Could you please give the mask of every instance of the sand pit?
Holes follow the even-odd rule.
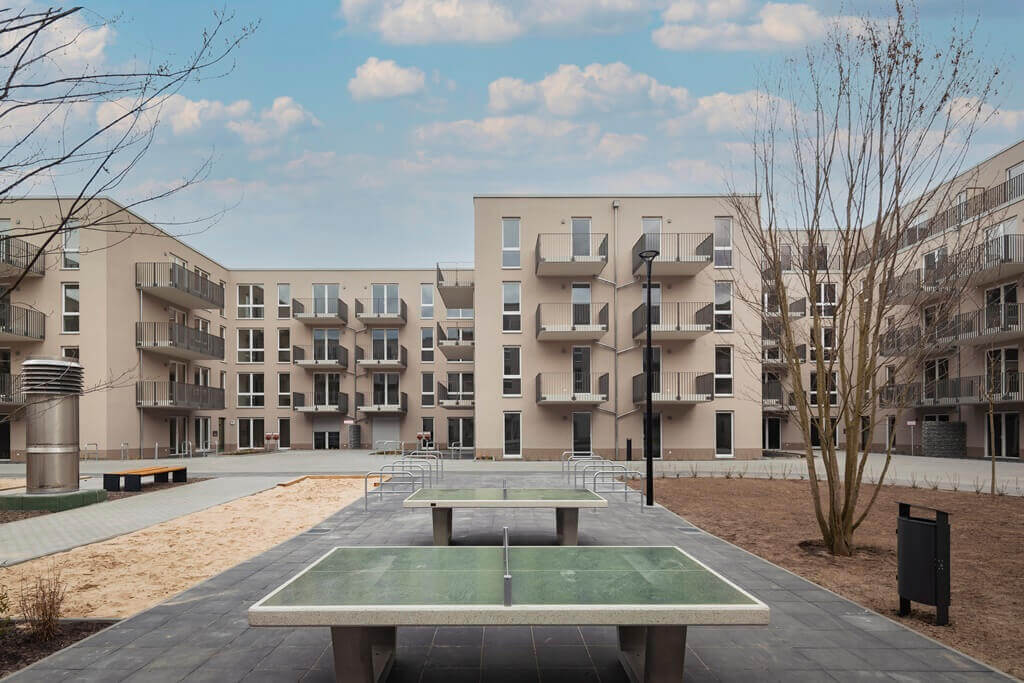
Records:
[[[0,570],[0,581],[15,594],[24,579],[35,576],[56,562],[68,587],[63,617],[127,617],[150,607],[315,525],[362,494],[361,478],[318,479],[309,478],[289,486],[282,486],[109,540],[20,564]]]
[[[25,478],[0,478],[0,490],[4,490],[16,488],[24,488],[26,484]]]

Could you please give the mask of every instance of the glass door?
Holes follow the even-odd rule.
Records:
[[[399,405],[399,375],[396,373],[374,373],[373,378],[373,405]]]
[[[196,452],[202,453],[206,453],[210,450],[211,438],[211,417],[196,417],[194,420],[194,448]]]
[[[591,413],[587,412],[574,412],[572,415],[572,451],[579,453],[590,453],[592,448],[591,431]]]
[[[591,392],[590,351],[590,347],[573,347],[572,353],[573,371],[573,394],[587,394]]]
[[[397,284],[372,284],[372,295],[373,313],[377,315],[385,314],[388,315],[398,315],[399,311],[399,288]]]
[[[991,416],[986,415],[985,419],[986,425],[986,457],[991,457],[994,448],[995,457],[1006,457],[1019,458],[1020,413],[997,413]]]
[[[662,219],[659,217],[649,217],[647,218],[642,218],[642,230],[644,238],[643,245],[643,249],[652,249],[661,251],[661,243]]]
[[[573,218],[571,226],[572,234],[572,257],[586,257],[591,256],[591,219],[587,218]]]
[[[572,304],[572,325],[591,325],[591,289],[589,284],[584,284],[574,283],[572,286],[571,298]]]
[[[662,303],[661,286],[659,283],[652,283],[651,288],[651,325],[657,325],[661,324],[660,308]],[[641,303],[646,306],[647,300],[647,284],[643,283],[641,292],[642,298]]]
[[[339,284],[315,284],[312,286],[313,296],[313,313],[317,315],[322,315],[327,314],[334,315],[338,312]]]
[[[781,450],[781,418],[775,417],[764,417],[763,449],[767,450]]]

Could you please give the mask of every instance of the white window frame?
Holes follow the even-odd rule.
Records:
[[[713,331],[718,332],[730,333],[734,331],[734,282],[727,280],[719,280],[714,282],[714,287],[716,291],[720,285],[727,285],[729,289],[728,309],[718,309],[717,292],[715,292],[715,301],[713,301]],[[729,328],[718,328],[718,317],[728,315],[729,321]]]
[[[515,410],[513,411],[503,411],[502,428],[502,452],[503,458],[512,459],[521,459],[523,456],[523,416],[522,411]],[[513,415],[518,417],[519,436],[518,434],[519,449],[519,453],[509,453],[507,449],[507,440],[505,435],[506,425],[506,419]]]
[[[713,262],[714,268],[733,268],[733,249],[734,239],[733,220],[731,216],[716,216],[714,219],[714,231],[712,236],[713,244]],[[718,231],[719,221],[727,221],[728,231],[728,245],[718,245]],[[728,254],[727,259],[723,256],[723,261],[728,260],[728,263],[719,264],[719,253]]]
[[[341,390],[341,373],[335,372],[319,372],[313,374],[313,389],[311,395],[311,404],[315,407],[332,407],[340,404],[342,391]],[[337,403],[330,401],[330,387],[332,383],[336,383],[336,389]],[[324,399],[323,403],[317,403],[317,393],[321,387]]]
[[[433,363],[435,359],[435,329],[433,326],[421,327],[420,360],[421,363]],[[425,332],[429,333],[429,345],[425,345],[426,340],[424,334]]]
[[[825,371],[827,375],[831,375],[831,383],[826,380],[826,390],[829,395],[829,406],[838,406],[838,392],[837,371]],[[817,370],[812,370],[810,374],[808,386],[808,402],[810,406],[818,407],[817,374]]]
[[[291,446],[291,438],[292,434],[291,429],[291,417],[277,417],[278,426],[277,433],[279,435],[278,446],[279,450],[290,450]],[[280,434],[284,433],[284,429],[281,429],[281,425],[286,423],[288,424],[288,444],[286,445],[280,443]]]
[[[507,398],[517,398],[522,397],[522,347],[515,345],[507,345],[502,347],[502,397]],[[519,374],[505,374],[505,360],[506,352],[514,349],[518,357]],[[505,393],[505,382],[513,380],[518,381],[519,385],[519,393]]]
[[[521,219],[517,217],[503,217],[501,220],[500,243],[501,247],[501,268],[510,270],[521,269],[522,254],[521,245],[522,241],[521,236]],[[515,226],[515,246],[506,245],[506,226]],[[515,255],[515,265],[506,264],[506,255]]]
[[[61,301],[62,323],[62,334],[79,334],[81,331],[81,290],[80,283],[76,282],[67,282],[61,284]],[[67,306],[68,300],[67,291],[72,288],[77,292],[78,298],[77,297],[78,311],[68,311]],[[76,322],[77,330],[68,330],[68,322],[69,318],[73,318]]]
[[[715,433],[715,459],[730,459],[735,457],[735,415],[734,411],[715,411],[715,421],[713,426]],[[730,431],[730,451],[728,454],[724,453],[718,453],[717,424],[719,414],[724,415],[729,415]]]
[[[420,318],[426,320],[432,320],[435,316],[435,306],[434,285],[431,283],[420,283]]]
[[[436,386],[433,371],[425,371],[421,373],[421,407],[436,407]],[[425,383],[429,375],[429,391],[425,391]]]
[[[277,295],[278,299],[277,308],[277,319],[290,319],[292,315],[291,296],[290,283],[277,283]],[[284,294],[284,302],[282,305],[282,291]],[[284,310],[285,314],[283,316],[281,311]]]
[[[812,359],[817,360],[817,349],[820,348],[822,352],[821,357],[822,361],[826,362],[830,361],[835,357],[834,355],[837,348],[836,341],[835,326],[824,326],[819,327],[820,339],[816,339],[812,329],[810,341],[812,350]],[[831,331],[832,345],[827,345],[826,343],[829,331]]]
[[[277,395],[277,407],[282,408],[286,408],[291,407],[291,391],[290,372],[278,372]],[[287,378],[287,391],[282,392],[281,382],[283,378]]]
[[[277,328],[277,363],[291,363],[291,341],[290,328],[285,327],[283,328]],[[282,333],[286,334],[288,338],[287,342],[283,348],[281,344]]]
[[[66,226],[62,233],[62,245],[61,270],[80,270],[81,240],[81,232],[79,227],[76,223]],[[69,239],[72,235],[76,244],[69,246]],[[69,259],[70,255],[74,255],[73,260]]]
[[[237,299],[236,312],[236,318],[242,320],[261,320],[265,318],[265,291],[262,284],[238,284],[236,290]],[[242,304],[242,291],[248,291],[248,298],[251,303]],[[255,298],[255,293],[258,289],[261,293],[261,298],[264,303],[254,303]]]
[[[77,361],[80,361],[80,346],[61,346],[61,357],[64,358]],[[73,349],[73,353],[71,356],[67,353]]]
[[[713,393],[715,397],[729,397],[734,396],[735,387],[734,368],[734,355],[732,346],[724,345],[715,345],[714,368],[714,376]],[[727,349],[729,354],[729,373],[719,373],[717,365],[718,353],[720,349]],[[728,380],[732,389],[729,393],[718,393],[718,379]]]
[[[236,443],[239,450],[255,450],[264,446],[260,444],[253,443],[258,440],[253,438],[249,445],[243,446],[241,443],[242,426],[244,422],[249,428],[249,433],[250,437],[254,437],[258,435],[262,436],[265,432],[265,420],[261,417],[243,417],[238,419],[236,434]],[[264,424],[264,430],[255,430],[254,427],[256,420]]]
[[[518,334],[522,333],[522,289],[521,282],[502,282],[502,333],[509,334]],[[511,321],[514,318],[517,324],[515,329],[506,329],[505,323],[506,317]],[[506,293],[514,290],[517,300],[513,303],[506,301]],[[511,309],[507,306],[515,306]]]
[[[371,359],[381,361],[398,361],[401,356],[400,330],[396,328],[375,328],[371,330],[370,345]],[[379,335],[382,342],[381,349],[382,355],[377,356],[377,346],[376,342]],[[392,340],[394,341],[393,349],[395,352],[395,357],[389,357],[387,352]]]
[[[265,362],[265,331],[261,328],[238,328],[236,335],[236,362],[239,364],[259,364]],[[254,333],[261,333],[263,340],[263,345],[259,347],[254,346]],[[243,333],[246,338],[247,345],[243,346]],[[243,360],[243,354],[247,354],[246,360]]]
[[[1012,180],[1017,177],[1024,176],[1024,160],[1006,169],[1006,181]]]
[[[260,372],[238,372],[236,385],[237,389],[237,406],[240,408],[261,408],[265,407],[265,380],[264,373]],[[257,376],[264,378],[263,387],[263,391],[256,392],[255,387],[255,380]],[[246,385],[246,391],[243,391],[243,378],[247,378]]]
[[[831,282],[819,282],[817,287],[815,304],[819,317],[826,318],[830,318],[834,317],[837,305],[838,289],[837,283]],[[831,288],[831,297],[826,295]],[[832,312],[827,311],[830,306],[832,308]]]

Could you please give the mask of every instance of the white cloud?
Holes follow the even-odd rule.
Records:
[[[644,104],[682,108],[690,97],[685,88],[664,85],[649,75],[634,71],[624,64],[618,62],[609,64],[591,64],[582,68],[576,65],[561,65],[557,71],[532,84],[519,79],[503,78],[491,83],[489,87],[489,105],[492,111],[502,112],[540,101],[550,113],[562,116],[572,116],[586,109],[605,111],[626,108],[638,104],[641,98]]]
[[[218,101],[202,100],[192,100],[179,94],[173,94],[166,99],[160,110],[160,118],[169,121],[174,134],[180,134],[195,131],[208,121],[238,119],[248,114],[251,108],[251,103],[246,100],[240,100],[227,104]]]
[[[1017,130],[1024,122],[1024,110],[999,109],[976,98],[959,97],[954,99],[950,104],[949,109],[954,122],[961,122],[965,124],[971,122],[981,128],[995,129],[1000,128],[1011,132]]]
[[[596,154],[609,160],[616,160],[628,155],[632,155],[646,147],[649,138],[641,134],[627,134],[605,133],[597,144]]]
[[[321,126],[319,120],[292,98],[287,96],[282,96],[275,99],[271,107],[260,112],[258,118],[235,121],[229,121],[227,125],[228,129],[237,134],[248,144],[261,144],[273,139],[280,137],[297,128],[308,126]]]
[[[831,23],[843,18],[823,16],[814,6],[802,3],[766,3],[749,22],[725,21],[743,10],[745,3],[720,2],[699,4],[685,1],[673,4],[664,14],[665,24],[653,32],[652,39],[659,47],[675,50],[759,50],[800,46],[823,35]]]
[[[750,130],[754,127],[758,116],[764,114],[772,106],[782,106],[783,102],[761,91],[748,91],[741,93],[718,93],[698,98],[691,109],[684,115],[665,120],[660,125],[661,130],[670,136],[679,136],[692,129],[699,128],[711,134],[734,131]]]
[[[318,170],[326,168],[332,165],[337,157],[335,151],[317,151],[305,150],[300,156],[290,161],[285,164],[285,171],[291,173],[300,173],[311,170]]]
[[[365,63],[357,67],[355,76],[348,83],[348,88],[354,99],[359,100],[407,96],[423,90],[425,86],[425,73],[416,67],[402,67],[392,60],[382,60],[371,56]]]
[[[457,144],[474,150],[503,151],[525,154],[535,143],[546,144],[556,141],[592,145],[598,134],[598,127],[592,124],[588,125],[564,121],[552,121],[537,116],[519,115],[503,117],[490,117],[479,120],[465,120],[431,123],[416,129],[414,136],[419,143],[442,144]]]

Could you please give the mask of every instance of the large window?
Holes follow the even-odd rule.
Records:
[[[731,457],[734,455],[733,444],[733,412],[715,412],[715,453],[716,457]]]
[[[339,285],[336,283],[327,283],[323,284],[313,284],[312,288],[313,296],[313,313],[317,315],[337,315],[339,308]]]
[[[400,405],[399,382],[399,377],[398,373],[374,373],[372,376],[372,405]]]
[[[76,270],[80,268],[80,229],[76,226],[69,226],[64,229],[62,236],[62,268],[69,270]]]
[[[503,376],[502,395],[508,397],[516,397],[521,396],[522,392],[521,357],[521,349],[517,346],[505,346],[503,349]]]
[[[575,217],[571,219],[571,253],[572,257],[587,257],[591,256],[592,247],[591,232],[591,218],[587,217]]]
[[[433,448],[436,436],[435,432],[434,417],[421,417],[421,431],[426,435],[424,439],[423,447],[428,448]]]
[[[290,448],[290,418],[278,418],[278,431],[279,437],[278,442],[279,448],[284,449]]]
[[[733,283],[730,281],[716,281],[714,284],[714,331],[731,331],[733,328]]]
[[[262,285],[254,284],[240,284],[237,288],[238,295],[237,318],[242,319],[264,319],[264,293]]]
[[[654,249],[660,251],[661,247],[662,217],[643,217],[641,224],[644,241],[643,245],[644,249]]]
[[[812,359],[816,361],[820,350],[820,357],[822,361],[830,361],[835,351],[835,329],[832,327],[820,327],[820,345],[812,332],[811,338],[812,350]]]
[[[237,360],[240,363],[260,363],[264,362],[264,331],[261,329],[240,329],[236,332],[238,333]]]
[[[340,404],[340,373],[314,373],[314,382],[313,405],[319,407],[338,407]]]
[[[434,362],[434,329],[431,327],[423,327],[421,330],[421,362]]]
[[[714,266],[720,268],[728,268],[733,266],[733,229],[731,217],[715,217],[714,222],[713,251],[714,251]]]
[[[505,457],[521,457],[522,453],[522,418],[520,412],[504,412],[504,440],[503,453]]]
[[[517,282],[505,282],[502,286],[503,313],[502,316],[502,328],[503,332],[521,332],[521,283]]]
[[[423,372],[421,382],[421,407],[433,407],[435,404],[435,393],[434,376],[433,372]]]
[[[286,283],[280,283],[277,285],[278,299],[277,317],[280,319],[287,319],[291,317],[291,299],[290,284]]]
[[[520,218],[504,218],[502,221],[502,260],[501,264],[503,268],[519,268],[521,264]]]
[[[291,394],[290,373],[278,373],[278,398],[277,403],[278,407],[290,407],[291,403]]]
[[[314,360],[337,360],[340,356],[340,330],[332,328],[325,329],[316,327],[313,331],[313,356]]]
[[[238,373],[238,398],[237,405],[240,407],[262,407],[265,405],[264,398],[264,377],[263,373]]]
[[[838,397],[836,372],[827,373],[828,377],[824,388],[830,405],[834,406],[838,404]],[[819,405],[818,374],[815,370],[810,373],[809,388],[809,401],[810,405],[815,406]]]
[[[388,360],[392,361],[399,360],[399,356],[398,329],[373,329],[371,333],[372,345],[371,351],[373,360]]]
[[[278,328],[278,354],[277,361],[285,363],[290,362],[291,360],[290,330],[286,328]]]
[[[238,449],[257,449],[264,447],[264,422],[263,418],[239,418],[238,423]]]
[[[733,350],[731,346],[715,346],[714,394],[717,396],[731,396],[733,393]]]
[[[837,291],[837,285],[834,283],[818,283],[816,298],[816,306],[820,317],[833,317],[836,311]]]
[[[424,319],[432,319],[434,316],[434,285],[429,283],[420,284],[421,298],[420,318]]]
[[[372,313],[375,315],[398,315],[400,311],[399,285],[387,283],[375,283],[371,285],[372,301]]]
[[[448,384],[447,386],[449,398],[459,400],[472,400],[474,397],[474,377],[472,372],[448,372],[447,377]]]
[[[62,332],[67,333],[76,333],[80,332],[80,288],[78,283],[62,283]]]

